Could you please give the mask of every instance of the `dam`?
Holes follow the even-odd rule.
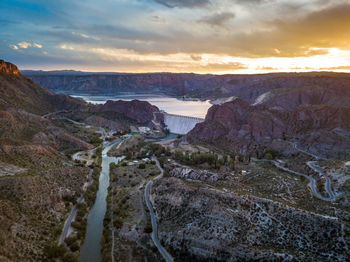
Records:
[[[163,112],[164,120],[164,122],[167,127],[171,133],[183,135],[186,134],[195,127],[196,124],[204,121],[204,119],[202,118],[193,117],[180,115],[172,114],[170,114]]]

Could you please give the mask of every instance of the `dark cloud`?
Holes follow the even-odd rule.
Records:
[[[211,2],[208,0],[156,0],[154,1],[169,8],[179,7],[186,8],[202,7],[206,6]]]
[[[197,61],[201,61],[202,60],[202,56],[198,55],[192,55],[190,56],[192,60]]]
[[[231,12],[222,12],[224,13],[219,13],[208,16],[206,16],[200,19],[199,22],[202,22],[208,24],[212,26],[222,26],[224,25],[235,17],[235,14]]]

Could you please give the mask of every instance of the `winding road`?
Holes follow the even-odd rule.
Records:
[[[153,231],[152,232],[152,236],[151,236],[154,243],[165,260],[167,262],[173,262],[173,258],[171,256],[161,244],[158,238],[157,219],[154,212],[150,199],[150,190],[153,184],[153,182],[163,177],[164,173],[164,171],[160,165],[158,160],[155,156],[151,158],[156,162],[157,167],[160,169],[161,173],[160,175],[153,179],[148,182],[145,188],[145,194],[144,192],[145,201],[150,213],[152,226]]]
[[[308,185],[310,188],[313,195],[318,198],[325,201],[333,201],[333,199],[329,197],[325,197],[320,194],[317,189],[317,185],[316,180],[312,177],[310,176],[297,171],[292,170],[283,166],[280,162],[273,160],[269,162],[273,163],[277,168],[278,168],[290,173],[307,178],[308,179],[310,183]]]
[[[327,159],[316,155],[306,151],[297,147],[297,143],[295,142],[288,142],[297,150],[316,159],[316,161],[310,161],[306,162],[306,165],[311,168],[314,172],[318,173],[321,177],[324,177],[326,181],[325,186],[325,191],[327,192],[328,196],[329,197],[324,197],[318,192],[316,180],[311,176],[292,170],[283,166],[280,162],[272,160],[271,162],[277,167],[287,172],[302,176],[306,178],[310,181],[309,186],[314,196],[322,200],[327,201],[335,201],[336,197],[332,189],[331,185],[331,181],[329,177],[317,166],[317,162],[320,160],[327,160]]]

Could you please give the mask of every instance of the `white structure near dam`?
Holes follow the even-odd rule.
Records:
[[[196,124],[199,123],[203,122],[205,120],[202,118],[192,117],[180,115],[170,114],[163,112],[164,118],[164,122],[167,127],[170,131],[172,133],[179,134],[183,135],[186,134],[195,127]]]

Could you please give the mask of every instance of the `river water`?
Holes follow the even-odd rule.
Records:
[[[101,245],[100,241],[102,236],[103,228],[103,221],[105,216],[106,210],[106,198],[108,193],[109,181],[110,163],[114,162],[117,163],[124,158],[120,157],[119,158],[113,157],[109,157],[107,154],[110,149],[117,143],[121,142],[121,140],[117,140],[107,145],[102,152],[102,168],[99,179],[99,188],[97,192],[95,203],[89,213],[87,223],[87,228],[85,237],[84,242],[81,248],[80,253],[79,262],[96,262],[100,261],[101,255]]]
[[[173,97],[169,97],[157,95],[152,95],[148,94],[142,95],[138,94],[136,95],[101,96],[83,95],[71,95],[71,96],[84,99],[86,101],[95,104],[102,104],[109,100],[119,100],[130,101],[134,99],[142,100],[143,101],[147,101],[153,105],[157,106],[160,110],[164,110],[167,113],[194,117],[205,118],[207,111],[211,106],[209,100],[205,101],[191,101],[178,99]]]

